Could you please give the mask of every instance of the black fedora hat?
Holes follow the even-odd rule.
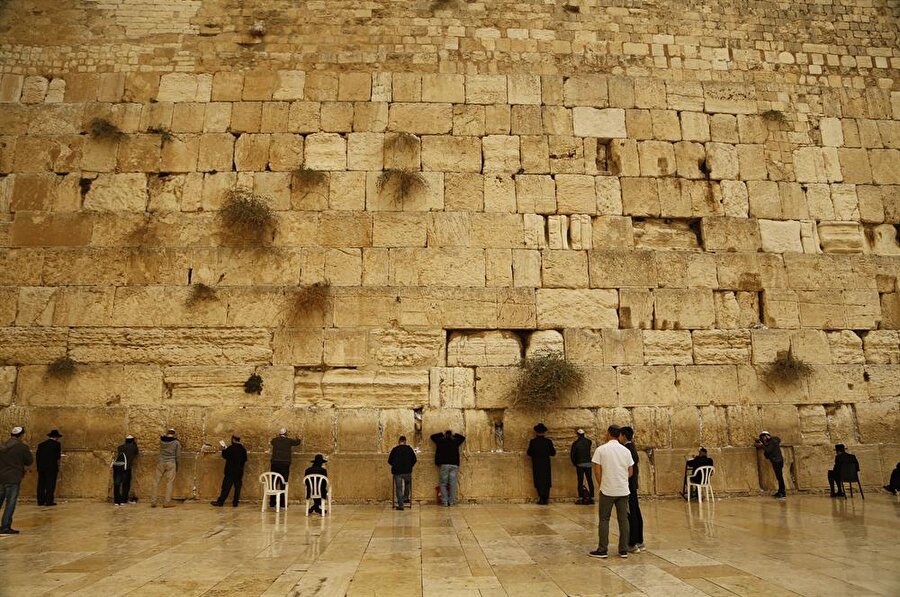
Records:
[[[549,430],[548,429],[543,423],[539,423],[533,427],[534,431],[538,433],[545,433]]]
[[[322,454],[316,454],[311,462],[311,463],[316,464],[320,464],[327,463],[327,461]]]
[[[63,437],[61,433],[56,429],[52,429],[47,435],[47,437],[54,438],[59,438]]]

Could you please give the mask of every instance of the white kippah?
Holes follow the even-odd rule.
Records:
[[[286,435],[287,431],[286,428],[282,428],[279,430],[279,434],[282,435]]]
[[[584,429],[580,428],[578,429],[577,429],[576,433],[580,435],[584,435],[585,433]]]
[[[24,429],[20,426],[15,426],[17,427],[13,427],[11,431],[11,435],[17,435],[22,433]]]

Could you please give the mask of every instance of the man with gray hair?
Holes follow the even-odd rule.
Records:
[[[6,504],[0,522],[0,534],[5,535],[19,534],[20,531],[13,529],[11,525],[19,494],[20,485],[24,476],[25,468],[33,463],[33,457],[29,448],[21,439],[26,431],[20,425],[12,428],[9,440],[0,447],[0,505]]]
[[[302,443],[300,438],[291,438],[287,437],[287,429],[283,427],[279,431],[279,435],[271,440],[271,455],[270,470],[281,475],[286,483],[288,482],[292,458],[292,449]],[[269,501],[269,507],[275,507],[275,496],[270,496]],[[282,507],[286,505],[284,501],[286,497],[282,494],[280,498]]]

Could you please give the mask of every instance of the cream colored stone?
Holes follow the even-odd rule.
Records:
[[[430,370],[430,386],[429,403],[432,408],[474,408],[476,404],[475,393],[475,369],[464,367],[435,367]]]
[[[484,173],[516,173],[520,167],[519,136],[489,135],[482,138],[482,148],[484,164],[483,169]]]
[[[522,358],[522,344],[520,339],[515,333],[504,331],[488,331],[484,332],[451,332],[447,347],[447,362],[449,366],[517,366]]]
[[[677,390],[675,383],[675,371],[673,366],[629,366],[617,368],[617,375],[619,398],[619,403],[623,406],[641,406],[668,405],[676,402]]]
[[[556,289],[537,289],[536,301],[538,327],[542,329],[582,326],[597,328],[618,328],[618,317],[617,313],[618,301],[617,291],[611,290],[578,290]]]
[[[796,252],[801,253],[803,252],[800,235],[800,222],[792,221],[759,220],[760,236],[763,251],[774,253]]]
[[[334,369],[322,373],[310,371],[295,377],[294,399],[297,406],[334,406],[341,409],[385,407],[420,407],[428,403],[429,375],[427,371],[394,372],[345,369]]]
[[[655,303],[655,329],[701,329],[714,327],[715,319],[715,310],[711,291],[706,289],[658,289],[654,291]]]
[[[619,108],[600,109],[589,107],[574,107],[573,112],[574,135],[582,137],[594,137],[605,139],[623,138],[627,137],[625,118],[625,111]]]

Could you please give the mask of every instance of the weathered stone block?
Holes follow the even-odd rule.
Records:
[[[555,289],[537,289],[536,301],[538,327],[542,329],[571,327],[618,328],[618,296],[616,290],[577,290]]]
[[[433,408],[472,408],[476,407],[475,386],[475,369],[467,367],[434,367],[430,371],[429,405]]]
[[[675,385],[675,371],[673,366],[629,366],[617,368],[618,380],[619,402],[622,406],[648,406],[655,405],[666,406],[677,402],[677,389]]]
[[[750,362],[751,350],[751,339],[749,330],[712,330],[708,331],[693,331],[694,355],[694,361],[698,364],[742,364]]]
[[[447,345],[447,362],[449,366],[517,366],[522,358],[522,347],[521,340],[514,332],[500,331],[488,331],[486,332],[452,332]]]
[[[715,310],[713,300],[712,291],[708,289],[658,289],[654,291],[655,305],[655,329],[701,329],[714,327],[715,319]]]
[[[48,375],[46,366],[21,366],[18,378],[17,403],[33,406],[56,406],[62,404],[73,406],[110,406],[144,404],[159,404],[163,396],[163,378],[161,368],[153,365],[95,365],[77,364],[75,374],[67,379]]]
[[[574,135],[581,137],[594,137],[604,139],[623,138],[627,137],[625,117],[625,111],[619,108],[599,109],[591,107],[574,107],[573,112]]]

